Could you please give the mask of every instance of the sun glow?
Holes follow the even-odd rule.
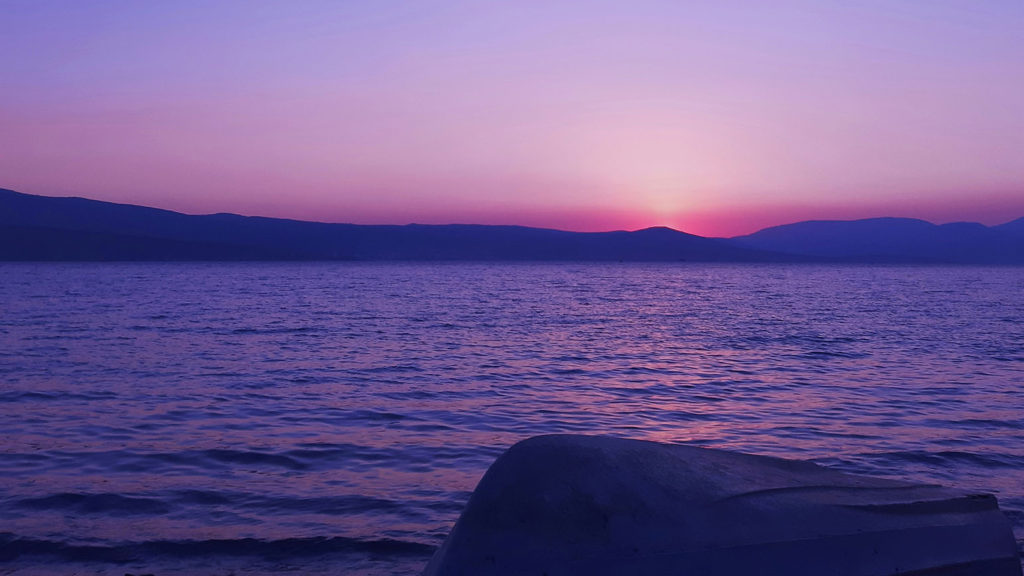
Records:
[[[4,10],[0,52],[24,55],[0,61],[6,89],[0,95],[0,186],[43,195],[76,195],[197,212],[227,212],[348,222],[475,221],[549,226],[611,229],[662,224],[706,234],[729,234],[806,218],[894,215],[998,223],[1023,210],[1024,165],[1018,158],[1024,144],[1023,7],[1019,2],[989,3],[968,17],[952,3],[895,9],[838,3],[780,2],[769,10],[756,3],[603,3],[599,6],[551,2],[468,3],[455,10],[433,3],[312,3],[304,9],[269,2],[256,11],[240,0],[227,0],[214,9],[201,2],[111,11],[79,2],[29,3]]]

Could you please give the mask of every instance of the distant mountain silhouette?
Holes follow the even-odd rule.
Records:
[[[85,199],[36,196],[0,189],[0,260],[103,261],[146,260],[183,260],[522,261],[878,262],[1024,264],[1024,218],[993,227],[972,223],[937,225],[914,219],[886,218],[852,221],[811,221],[769,228],[748,236],[730,239],[707,238],[659,227],[630,232],[583,233],[515,226],[459,225],[363,225],[322,223],[227,214],[189,215],[159,209]]]
[[[433,261],[447,260],[556,261],[791,261],[795,258],[737,246],[725,240],[705,238],[665,228],[654,228],[632,232],[579,233],[517,226],[443,225],[373,226],[332,224],[225,214],[194,216],[159,209],[76,198],[58,198],[30,195],[0,189],[0,259],[5,260],[392,260]]]
[[[750,235],[732,239],[737,245],[755,249],[846,261],[997,264],[1024,264],[1024,219],[993,227],[967,222],[936,225],[922,220],[903,218],[876,218],[852,221],[809,221],[768,228]]]
[[[992,229],[1005,233],[1017,236],[1024,237],[1024,217],[1006,223],[1001,225],[994,226]]]

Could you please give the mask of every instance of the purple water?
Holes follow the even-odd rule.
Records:
[[[807,459],[849,471],[995,492],[1024,542],[1024,268],[706,265],[364,264],[0,264],[0,574],[111,574],[416,574],[443,539],[481,474],[502,450],[519,439],[547,432],[581,432],[695,444]]]

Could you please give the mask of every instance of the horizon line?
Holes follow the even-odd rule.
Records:
[[[915,216],[899,216],[889,214],[856,218],[808,218],[760,227],[751,232],[729,236],[698,234],[664,224],[656,224],[634,228],[622,228],[591,230],[578,230],[548,226],[513,223],[490,223],[459,221],[433,222],[410,221],[405,223],[364,223],[349,221],[333,221],[237,212],[220,211],[214,212],[194,212],[145,204],[120,201],[104,200],[76,195],[61,196],[23,192],[10,188],[0,187],[0,190],[28,196],[57,199],[70,199],[159,210],[186,216],[202,217],[207,216],[233,216],[245,218],[257,218],[332,225],[367,226],[391,226],[395,227],[414,226],[468,226],[491,227],[510,227],[583,234],[594,234],[624,232],[631,233],[657,229],[664,229],[679,233],[711,239],[729,239],[752,235],[765,230],[798,224],[818,222],[856,222],[874,220],[910,220],[924,222],[933,226],[942,226],[954,224],[975,224],[989,228],[1001,226],[1024,218],[1024,216],[1012,217],[997,224],[988,225],[977,221],[965,220],[953,220],[946,222],[939,222]]]

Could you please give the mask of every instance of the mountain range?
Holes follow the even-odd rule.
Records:
[[[489,261],[834,262],[984,264],[1024,264],[1024,217],[995,227],[971,223],[936,225],[918,219],[884,218],[850,221],[809,221],[764,229],[751,235],[734,238],[708,238],[660,227],[631,231],[587,233],[515,226],[465,225],[371,225],[337,224],[224,214],[188,215],[166,210],[86,199],[37,196],[0,188],[0,261],[120,261],[227,260]]]

